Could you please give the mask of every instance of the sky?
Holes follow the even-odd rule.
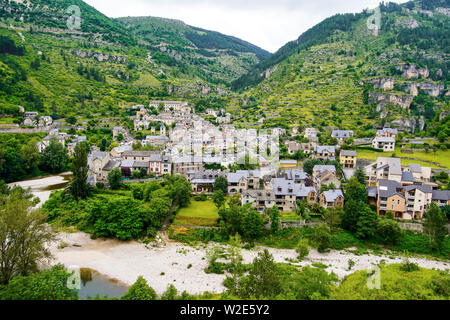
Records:
[[[273,53],[288,42],[297,39],[302,33],[328,17],[338,13],[357,13],[367,8],[374,9],[382,0],[125,0],[83,0],[109,17],[140,16],[149,16],[169,18],[181,20],[190,25],[209,30],[216,31],[242,39]],[[390,0],[401,4],[407,0]]]

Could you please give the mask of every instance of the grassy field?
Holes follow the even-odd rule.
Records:
[[[280,216],[281,220],[286,221],[299,220],[302,218],[294,212],[280,212]]]
[[[396,157],[405,158],[414,158],[419,160],[402,159],[402,165],[406,165],[410,163],[416,163],[420,164],[424,166],[429,166],[436,169],[439,169],[439,167],[423,161],[418,160],[432,161],[446,167],[446,168],[450,168],[450,150],[433,152],[431,150],[429,153],[421,152],[416,152],[413,154],[400,153],[400,149],[396,149],[395,153]],[[381,153],[373,151],[363,150],[358,150],[358,158],[361,159],[375,160],[379,157],[390,157],[394,154],[391,152]]]
[[[181,209],[176,216],[174,221],[174,225],[180,225],[203,226],[213,226],[216,222],[219,216],[218,214],[218,210],[213,201],[206,201],[202,202],[196,201],[192,201],[189,207]]]

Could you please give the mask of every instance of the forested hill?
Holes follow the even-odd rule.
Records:
[[[390,126],[419,135],[433,135],[450,136],[450,128],[445,130],[445,116],[450,108],[448,85],[449,81],[450,29],[450,0],[432,0],[428,1],[413,1],[403,4],[383,3],[375,10],[368,10],[358,14],[349,14],[333,16],[307,31],[296,41],[288,44],[270,58],[256,66],[252,71],[235,82],[234,86],[240,93],[232,104],[232,109],[239,113],[241,121],[246,125],[259,126],[307,127],[352,129],[362,137],[371,136],[376,128]],[[369,28],[368,23],[376,13],[380,18],[380,29]]]
[[[233,89],[238,90],[250,87],[259,83],[268,77],[276,67],[276,65],[293,55],[312,46],[326,43],[333,42],[334,36],[341,33],[347,33],[355,28],[358,22],[362,19],[366,19],[374,13],[365,10],[361,13],[357,14],[338,14],[323,21],[305,32],[296,40],[288,43],[271,56],[253,67],[249,72],[233,82]],[[400,5],[393,3],[388,3],[380,2],[385,11],[384,22],[389,21],[389,15],[395,13],[406,16],[404,9],[415,11],[421,16],[428,16],[428,11],[434,11],[437,9],[450,7],[450,0],[416,0]],[[434,32],[429,24],[421,25],[410,33],[408,40],[405,40],[410,29],[405,23],[395,30],[401,32],[398,36],[402,38],[403,44],[407,41],[414,45],[415,40],[421,43],[427,42],[427,38],[422,38],[422,36],[435,36]],[[444,37],[442,46],[448,44],[448,37]],[[428,34],[430,30],[434,33],[432,35]],[[390,26],[389,31],[394,31]]]
[[[179,20],[170,19],[155,17],[126,17],[115,19],[135,35],[154,46],[158,46],[164,44],[169,44],[175,47],[195,47],[199,49],[220,50],[231,50],[235,52],[248,53],[253,53],[261,60],[268,58],[270,53],[252,44],[232,36],[224,35],[218,32],[205,30],[197,27],[190,26]]]
[[[177,65],[182,71],[196,74],[213,83],[221,83],[227,86],[233,81],[248,71],[256,64],[269,57],[270,53],[258,47],[237,38],[219,33],[190,26],[181,21],[154,17],[128,17],[115,19],[117,21],[151,50],[153,59],[163,63]]]
[[[233,89],[242,89],[256,84],[265,79],[270,73],[272,68],[292,55],[310,47],[314,45],[325,43],[329,40],[328,38],[339,31],[344,32],[349,30],[354,22],[359,20],[362,16],[366,16],[366,14],[338,14],[323,21],[305,32],[296,40],[288,43],[278,50],[275,54],[256,65],[246,74],[234,81],[232,85]]]

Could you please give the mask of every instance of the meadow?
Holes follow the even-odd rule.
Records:
[[[210,200],[206,201],[196,201],[192,200],[190,205],[186,208],[182,208],[177,214],[173,224],[176,225],[201,226],[205,226],[207,227],[215,225],[217,220],[219,217],[218,210],[213,201]]]

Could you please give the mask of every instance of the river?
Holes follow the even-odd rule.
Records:
[[[19,186],[25,189],[30,188],[31,193],[36,197],[40,199],[39,207],[41,207],[49,198],[52,191],[64,189],[69,183],[72,176],[72,173],[69,172],[58,175],[42,177],[25,180],[8,184],[11,187],[15,186]]]

